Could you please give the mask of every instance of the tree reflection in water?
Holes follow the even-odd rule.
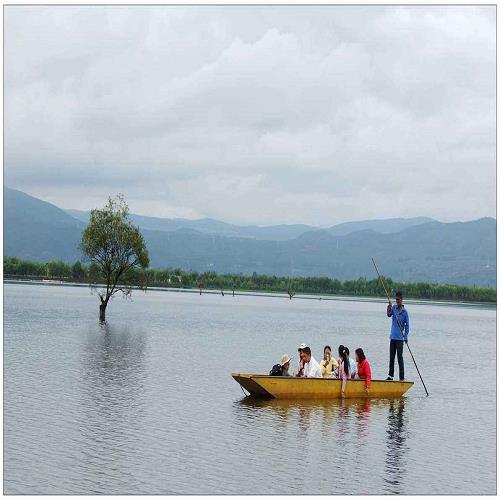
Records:
[[[81,439],[83,444],[81,461],[82,469],[92,472],[93,476],[102,479],[98,482],[100,486],[94,493],[101,493],[106,491],[109,475],[118,474],[120,461],[126,461],[136,448],[141,438],[141,422],[144,410],[143,396],[145,383],[144,354],[146,342],[144,336],[136,332],[130,332],[126,329],[116,329],[103,323],[98,332],[94,331],[89,332],[88,340],[82,353],[82,368],[81,404],[82,412],[80,426]]]

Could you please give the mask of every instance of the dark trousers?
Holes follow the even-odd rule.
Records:
[[[404,368],[403,353],[404,341],[391,339],[390,342],[390,355],[389,372],[389,376],[394,377],[394,368],[396,352],[397,352],[398,363],[399,369],[399,379],[404,381]]]

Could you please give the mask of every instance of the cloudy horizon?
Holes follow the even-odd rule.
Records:
[[[428,216],[444,221],[467,220],[496,215],[496,42],[495,7],[369,6],[213,6],[156,7],[6,6],[4,10],[4,183],[65,208],[86,209],[102,205],[108,196],[123,192],[133,213],[160,217],[213,218],[239,224],[303,223],[324,227],[351,220],[397,217]]]

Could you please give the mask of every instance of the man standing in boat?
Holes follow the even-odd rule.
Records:
[[[390,337],[390,352],[389,375],[386,380],[393,380],[394,376],[394,366],[396,353],[397,353],[399,372],[399,379],[404,381],[404,370],[403,351],[404,343],[408,341],[409,329],[409,318],[408,313],[403,304],[403,298],[401,290],[396,292],[396,305],[393,305],[390,301],[387,307],[387,316],[392,318],[391,332]]]

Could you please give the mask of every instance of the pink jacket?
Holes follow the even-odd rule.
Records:
[[[339,360],[338,377],[340,379],[342,379],[342,392],[346,391],[345,390],[346,384],[348,377],[344,369],[344,363],[342,359]]]

